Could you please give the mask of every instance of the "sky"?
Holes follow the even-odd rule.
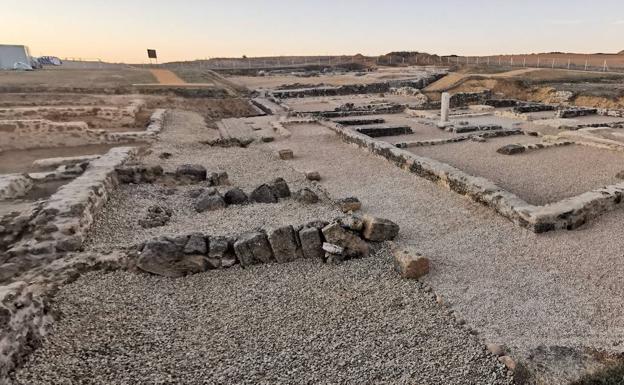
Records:
[[[468,56],[559,51],[585,53],[618,52],[624,49],[624,0],[579,1],[575,0],[431,0],[427,1],[415,0],[202,0],[0,0],[0,44],[23,44],[29,46],[33,56],[50,55],[66,58],[71,57],[118,62],[147,63],[146,48],[157,49],[160,62],[216,57],[300,55],[329,55],[352,54],[377,55],[399,50]]]

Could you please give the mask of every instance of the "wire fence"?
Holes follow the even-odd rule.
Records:
[[[481,66],[507,68],[543,68],[606,72],[624,72],[624,55],[600,54],[585,55],[577,54],[555,54],[548,54],[476,56],[454,56],[420,55],[409,57],[404,57],[388,55],[378,56],[309,56],[287,57],[213,58],[182,62],[173,62],[161,64],[143,64],[138,66],[153,67],[164,67],[172,69],[241,70],[272,70],[281,69],[285,70],[306,67],[342,67],[351,65],[368,66],[442,66]],[[109,69],[122,66],[129,67],[125,64],[107,63],[99,59],[79,58],[63,58],[64,66],[72,68],[99,69]]]
[[[571,54],[533,54],[531,55],[504,55],[480,57],[459,56],[447,57],[443,57],[447,65],[469,65],[497,67],[528,68],[542,68],[605,72],[624,72],[624,55],[598,54],[591,55]]]

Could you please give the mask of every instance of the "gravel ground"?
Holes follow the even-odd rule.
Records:
[[[485,143],[468,141],[440,146],[416,147],[409,149],[413,153],[445,162],[470,174],[487,178],[506,190],[514,193],[531,204],[542,205],[578,195],[591,190],[620,182],[615,175],[624,169],[624,155],[613,151],[608,151],[586,146],[573,145],[528,152],[511,156],[498,154],[496,150],[506,144],[515,143],[537,143],[539,139],[523,136],[508,137],[488,139]]]
[[[203,165],[210,171],[227,171],[231,185],[217,187],[222,193],[232,186],[240,187],[248,193],[261,184],[280,177],[285,179],[293,192],[303,187],[314,189],[322,200],[319,204],[309,205],[299,203],[291,198],[283,199],[277,204],[253,204],[241,206],[230,206],[223,210],[199,213],[194,210],[195,199],[188,197],[189,190],[204,186],[200,184],[169,187],[157,184],[123,185],[112,195],[111,200],[97,216],[86,243],[87,248],[93,250],[109,249],[113,247],[132,245],[159,235],[185,234],[198,231],[215,235],[234,235],[260,227],[303,224],[316,219],[330,220],[340,215],[317,185],[307,181],[301,173],[297,172],[275,156],[254,146],[247,148],[214,148],[198,143],[198,139],[210,135],[213,130],[204,127],[202,118],[194,113],[175,111],[161,140],[153,146],[151,154],[146,157],[145,162],[162,165],[165,170],[173,171],[179,164],[194,163]],[[137,222],[145,214],[148,207],[157,203],[173,210],[172,220],[164,226],[144,230]],[[159,159],[158,154],[168,151],[173,156],[166,160]],[[168,195],[166,190],[174,189],[173,195]]]
[[[506,370],[465,327],[457,325],[446,307],[436,304],[433,294],[428,293],[415,281],[400,280],[392,271],[390,253],[383,249],[378,255],[336,266],[324,265],[309,261],[210,272],[176,280],[124,272],[87,274],[57,294],[55,306],[63,315],[45,344],[32,355],[26,365],[14,374],[15,384],[340,384],[511,384]]]
[[[317,169],[323,178],[321,183],[331,196],[355,195],[363,202],[363,211],[395,220],[402,227],[397,242],[413,245],[432,260],[432,272],[425,278],[461,315],[489,341],[507,344],[515,355],[520,357],[539,345],[589,346],[624,353],[624,280],[624,266],[621,262],[624,248],[624,237],[619,236],[624,218],[624,210],[616,210],[603,216],[577,231],[561,231],[538,235],[517,226],[492,211],[461,196],[401,170],[383,159],[371,156],[357,147],[344,144],[328,129],[315,125],[297,125],[289,127],[294,134],[287,144],[294,150],[295,158],[291,163],[297,169]]]

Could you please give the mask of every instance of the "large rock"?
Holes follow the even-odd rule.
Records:
[[[278,200],[273,191],[267,184],[263,184],[258,187],[251,193],[249,197],[251,201],[259,203],[277,203]]]
[[[320,230],[314,227],[307,227],[299,230],[299,236],[303,257],[307,259],[314,259],[323,260],[324,254],[322,247],[323,243],[321,234]]]
[[[190,235],[188,240],[185,245],[184,250],[183,250],[185,254],[200,254],[205,255],[208,249],[206,243],[204,236],[200,233],[195,233]]]
[[[616,174],[616,178],[621,179],[623,179],[624,181],[624,171],[621,171]]]
[[[214,186],[219,185],[228,185],[229,183],[229,177],[227,173],[228,172],[221,171],[219,172],[215,172],[211,173],[207,179],[209,180],[210,184]]]
[[[208,192],[204,192],[198,199],[195,204],[195,209],[197,212],[212,211],[224,208],[226,207],[226,203],[223,198],[218,194],[211,194]]]
[[[237,259],[233,249],[233,241],[226,237],[209,237],[208,265],[208,269],[227,268],[236,264],[238,260]]]
[[[282,149],[278,151],[278,155],[280,159],[285,160],[289,160],[294,158],[294,154],[292,150],[290,149]]]
[[[362,233],[363,237],[367,240],[377,242],[385,241],[394,239],[399,234],[399,225],[389,220],[375,217],[365,216],[364,219],[364,227]]]
[[[243,267],[249,266],[255,264],[272,262],[273,258],[271,247],[265,234],[261,232],[249,232],[239,237],[234,244],[234,250],[237,257]]]
[[[284,179],[282,178],[277,178],[271,182],[270,186],[274,194],[277,198],[286,198],[291,196],[291,193],[288,185]]]
[[[188,179],[194,181],[202,181],[206,180],[207,176],[207,172],[206,168],[200,165],[194,164],[184,164],[177,167],[175,174],[179,177]]]
[[[229,190],[224,194],[224,199],[227,204],[233,204],[237,205],[244,204],[248,203],[249,199],[247,195],[242,189],[238,188],[233,188]]]
[[[273,229],[268,232],[268,239],[272,249],[275,258],[277,262],[282,263],[290,262],[300,257],[301,253],[298,244],[297,235],[292,226],[284,226],[279,228]]]
[[[313,204],[318,202],[319,200],[318,195],[308,188],[304,188],[302,189],[297,191],[294,195],[294,199],[299,202],[307,204]]]
[[[351,258],[367,257],[369,254],[369,247],[367,243],[354,233],[342,227],[340,223],[336,222],[333,222],[322,229],[322,233],[327,243],[336,245],[344,249],[344,253],[346,257]]]
[[[498,153],[505,155],[512,155],[522,153],[526,151],[526,149],[524,146],[517,144],[508,144],[498,149],[497,152]]]
[[[416,253],[410,249],[398,248],[393,251],[395,264],[395,268],[402,278],[413,279],[418,279],[429,273],[430,267],[430,263],[428,259]]]
[[[154,274],[172,278],[181,277],[190,274],[201,272],[206,270],[205,258],[201,255],[187,255],[183,254],[180,246],[170,240],[162,238],[148,241],[145,245],[137,261],[137,267],[144,271]]]
[[[144,228],[151,228],[163,226],[168,223],[170,219],[172,214],[171,210],[166,207],[158,205],[153,205],[148,208],[146,215],[138,221],[139,225]]]
[[[305,172],[305,175],[308,180],[313,181],[320,181],[321,179],[320,173],[317,171],[307,171],[309,172]]]

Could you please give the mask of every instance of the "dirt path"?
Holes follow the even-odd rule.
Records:
[[[174,73],[172,71],[164,69],[150,69],[151,72],[160,84],[177,85],[182,84],[186,84],[186,82],[180,78]]]
[[[446,76],[425,88],[424,91],[435,92],[440,92],[448,90],[458,86],[468,80],[486,79],[509,78],[540,70],[536,68],[523,68],[502,73],[494,74],[474,74],[450,73]]]

